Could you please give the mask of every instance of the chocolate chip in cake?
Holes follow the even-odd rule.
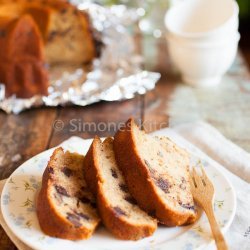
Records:
[[[85,204],[89,204],[91,207],[96,208],[96,203],[90,199],[86,197],[79,197],[77,201],[77,207],[79,207],[79,203],[80,201]]]
[[[66,218],[76,227],[81,227],[82,225],[79,220],[80,220],[79,216],[75,215],[76,214],[70,213],[68,211],[67,216]]]
[[[75,214],[80,217],[86,220],[90,220],[90,217],[87,215],[81,212],[78,212],[74,211]]]
[[[124,212],[120,207],[116,206],[112,208],[114,209],[116,215],[119,216],[126,216],[125,210]]]
[[[119,184],[120,189],[124,192],[127,193],[129,192],[128,188],[126,184]]]
[[[63,172],[65,176],[69,177],[72,176],[73,172],[70,168],[66,167],[64,167],[63,169],[62,167],[62,172]]]
[[[80,197],[79,199],[82,203],[86,204],[91,203],[91,200],[89,198],[85,197]]]
[[[56,184],[55,188],[58,193],[65,196],[70,197],[70,196],[65,188],[61,186],[57,185]]]
[[[96,208],[97,206],[97,204],[95,202],[91,202],[90,204],[92,208]]]
[[[48,40],[49,42],[52,41],[57,34],[57,31],[54,31],[50,32],[50,33],[48,37]]]
[[[60,31],[60,36],[64,36],[71,31],[71,27],[67,29],[61,32]]]
[[[184,204],[180,201],[179,200],[179,205],[184,208],[187,209],[191,210],[195,210],[195,209],[194,205],[189,204],[191,203]]]
[[[106,156],[106,159],[110,159],[112,157],[110,156]]]
[[[118,178],[117,172],[113,169],[111,167],[111,173],[114,178]]]
[[[52,167],[48,167],[48,173],[53,174],[54,174],[54,169]]]
[[[156,179],[155,178],[156,184],[157,186],[166,193],[169,193],[169,190],[170,186],[167,180],[160,177]]]
[[[124,198],[126,201],[133,205],[137,205],[137,203],[135,199],[131,196],[128,196]]]

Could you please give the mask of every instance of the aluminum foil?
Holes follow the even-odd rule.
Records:
[[[128,26],[133,25],[138,20],[138,16],[135,10],[128,10],[125,6],[121,5],[114,6],[109,8],[80,0],[71,1],[76,4],[80,10],[84,10],[89,13],[93,27],[95,36],[102,41],[103,45],[101,51],[101,56],[94,60],[91,70],[82,67],[68,66],[55,66],[49,68],[50,81],[49,96],[36,96],[26,99],[20,99],[13,96],[5,99],[5,89],[3,84],[0,84],[0,108],[8,113],[13,113],[17,114],[26,109],[43,105],[48,106],[53,106],[73,104],[81,106],[85,106],[102,100],[107,101],[115,101],[133,98],[137,94],[143,94],[154,88],[156,83],[160,77],[160,73],[151,72],[143,70],[141,66],[143,61],[142,57],[135,53],[135,46],[133,37],[128,30]]]

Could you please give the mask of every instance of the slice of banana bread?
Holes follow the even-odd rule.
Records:
[[[129,193],[123,176],[116,163],[113,148],[113,138],[108,138],[102,143],[100,139],[96,136],[86,156],[84,163],[84,167],[85,179],[92,191],[97,196],[97,203],[100,215],[105,226],[117,237],[126,240],[137,240],[152,235],[157,227],[157,221],[139,208],[135,201]]]
[[[92,195],[88,190],[84,179],[82,169],[84,157],[76,153],[64,152],[62,148],[58,148],[53,153],[43,175],[42,186],[37,198],[37,213],[40,225],[45,234],[55,237],[73,240],[86,239],[90,237],[97,226],[100,220],[95,207],[95,201]]]
[[[158,219],[163,224],[170,226],[175,226],[192,223],[196,218],[196,213],[189,183],[189,155],[167,138],[154,138],[139,129],[133,120],[131,119],[127,121],[126,126],[120,129],[115,136],[114,143],[114,149],[117,162],[123,173],[127,183],[129,190],[140,206]]]

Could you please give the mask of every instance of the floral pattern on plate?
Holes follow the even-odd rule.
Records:
[[[144,250],[163,250],[167,249],[184,250],[191,250],[206,246],[212,242],[210,228],[206,216],[202,213],[197,222],[190,226],[171,228],[160,226],[153,236],[141,240],[136,242],[130,241],[123,241],[115,238],[101,226],[89,240],[73,241],[58,239],[47,236],[41,231],[36,214],[36,196],[41,185],[42,175],[53,149],[51,149],[32,158],[19,167],[11,176],[6,183],[1,196],[1,203],[3,215],[6,222],[14,234],[25,243],[32,248],[40,250],[53,250],[57,248],[61,250],[78,250],[82,249],[95,250],[125,250],[129,249]],[[234,192],[231,185],[218,169],[205,159],[201,159],[196,155],[195,148],[190,162],[194,165],[202,164],[213,183],[215,188],[215,193],[214,206],[216,217],[223,231],[227,229],[231,223],[235,213],[236,201]],[[63,143],[63,148],[70,151],[85,154],[92,140],[83,140],[79,138],[73,138]]]

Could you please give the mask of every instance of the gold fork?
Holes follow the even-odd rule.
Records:
[[[207,176],[203,167],[201,166],[200,165],[201,169],[202,175],[198,175],[194,167],[190,172],[191,181],[190,179],[191,188],[194,199],[198,204],[205,212],[208,218],[214,239],[218,250],[227,250],[228,248],[226,242],[218,224],[216,220],[213,208],[213,206],[214,188],[212,183]]]

